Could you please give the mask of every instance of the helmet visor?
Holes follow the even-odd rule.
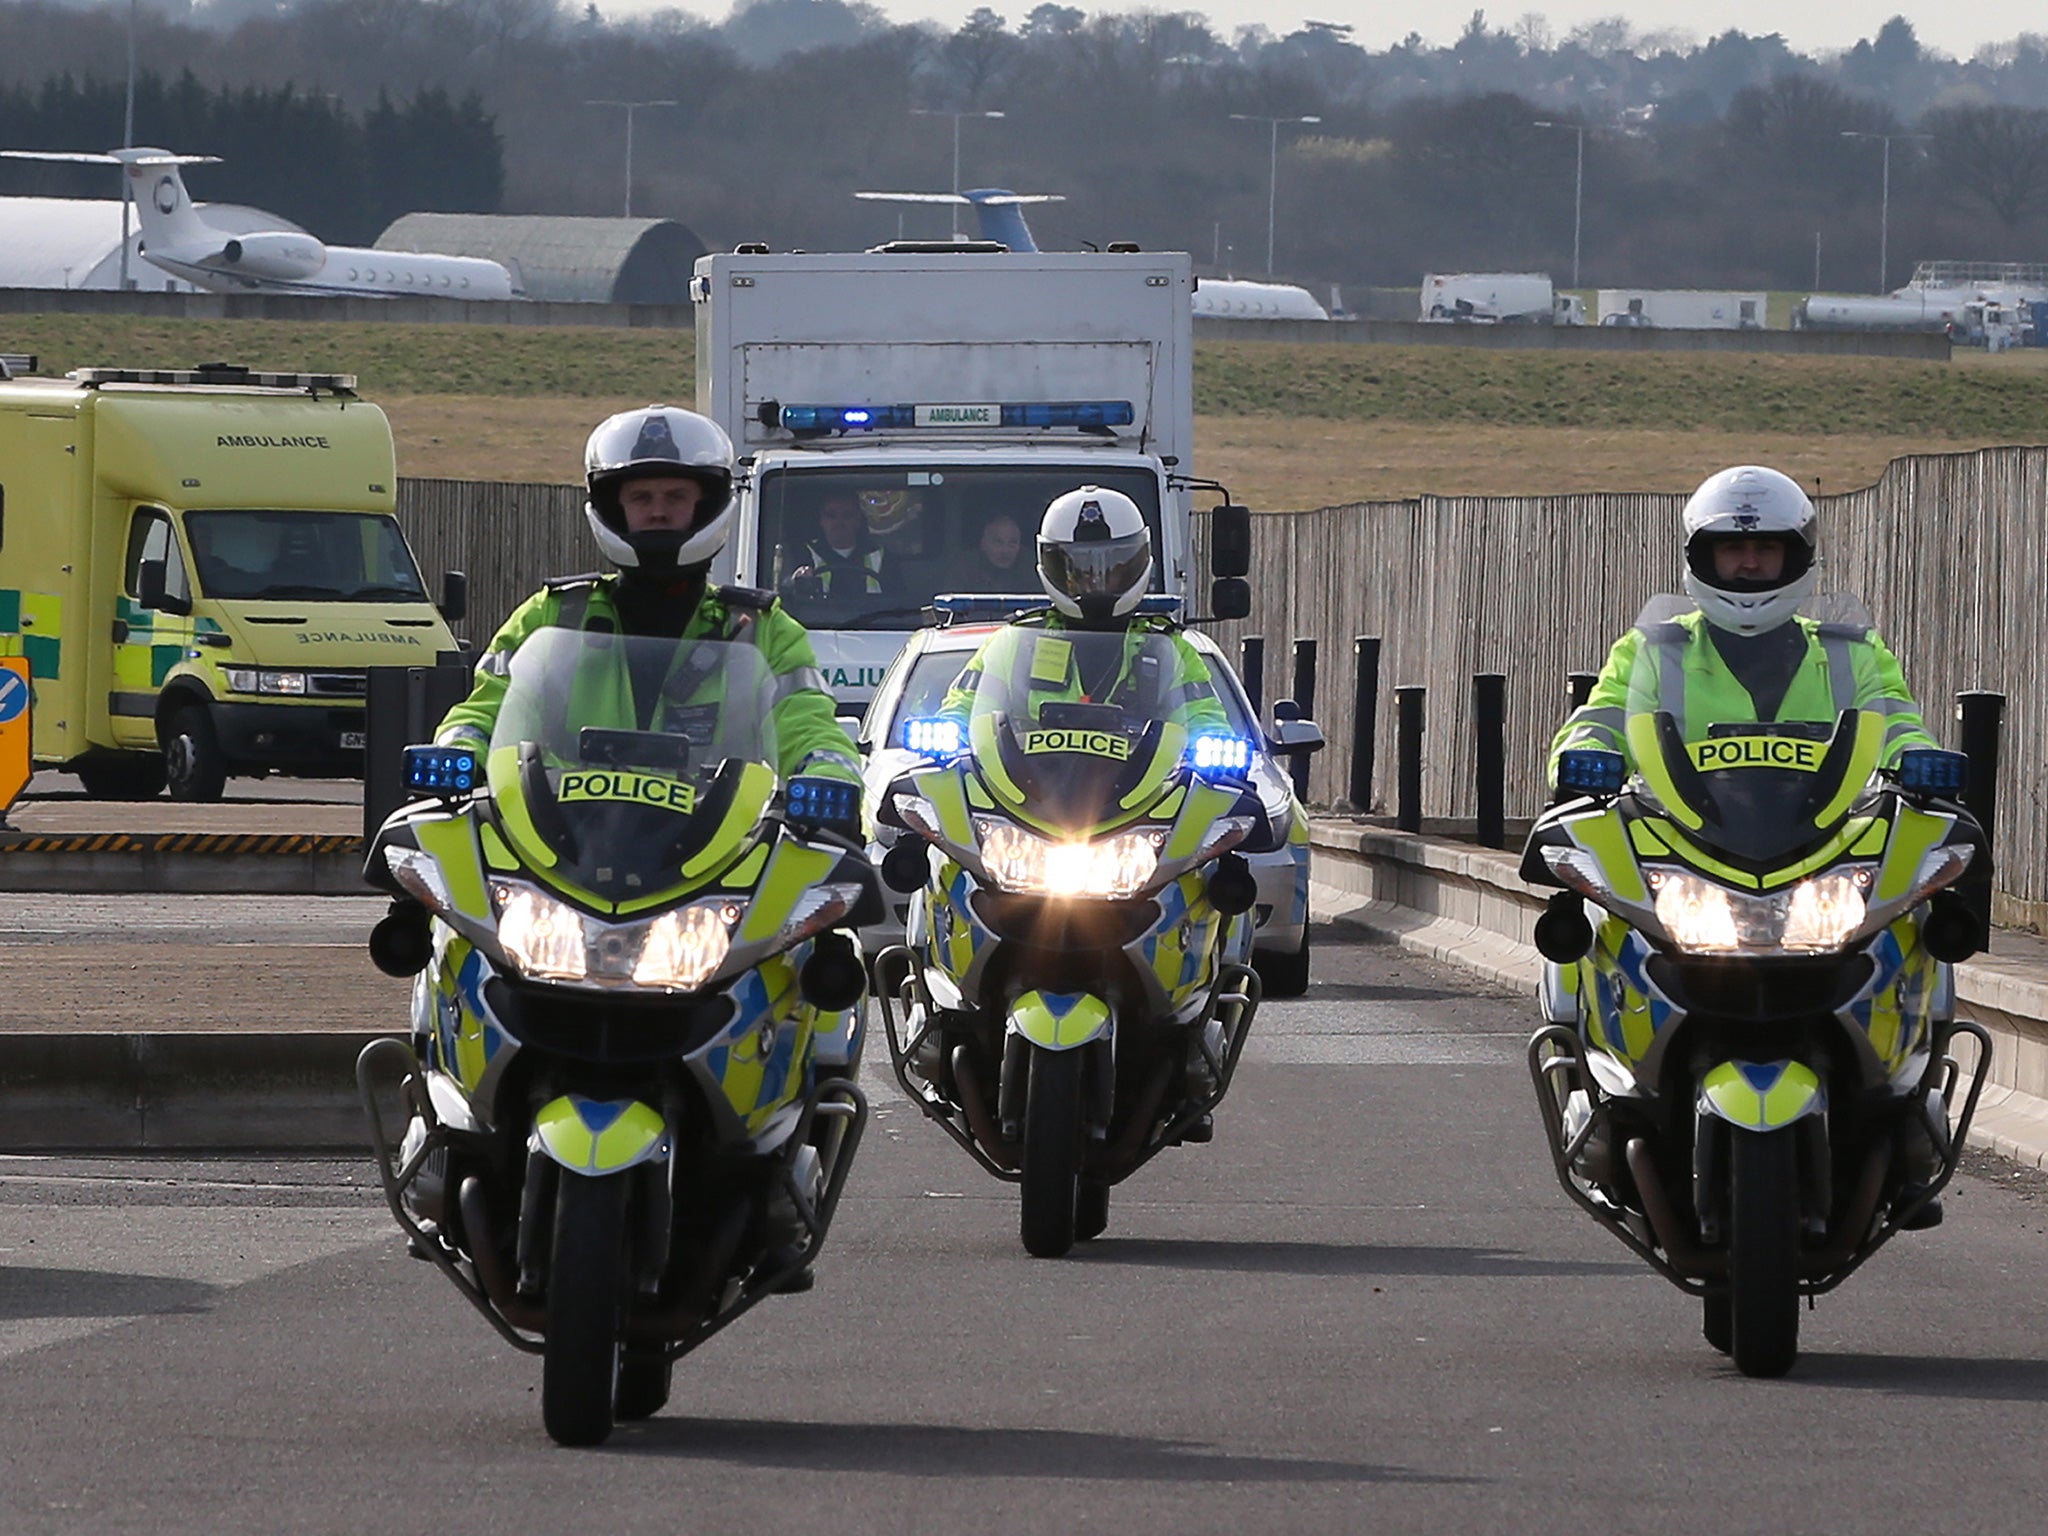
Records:
[[[1146,578],[1151,554],[1150,535],[1142,531],[1119,539],[1077,542],[1038,541],[1039,563],[1046,579],[1057,590],[1075,598],[1091,596],[1120,597],[1133,589]]]

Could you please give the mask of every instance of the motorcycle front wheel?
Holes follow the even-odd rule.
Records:
[[[543,1364],[542,1415],[549,1437],[566,1447],[602,1444],[612,1431],[618,1375],[620,1306],[626,1272],[625,1237],[625,1179],[618,1177],[588,1177],[564,1172],[559,1177],[547,1298]]]
[[[1069,1252],[1076,1239],[1076,1213],[1082,1142],[1080,1116],[1082,1059],[1079,1051],[1054,1051],[1034,1046],[1030,1053],[1021,1180],[1021,1239],[1026,1250],[1035,1257],[1059,1257]]]
[[[1794,1362],[1798,1353],[1800,1236],[1799,1161],[1795,1130],[1790,1127],[1766,1133],[1735,1132],[1730,1143],[1729,1303],[1732,1359],[1742,1374],[1754,1377],[1782,1376]]]

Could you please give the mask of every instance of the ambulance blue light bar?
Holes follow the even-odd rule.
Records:
[[[780,406],[777,415],[781,427],[796,432],[860,431],[894,429],[1056,428],[1105,429],[1132,425],[1136,416],[1130,401],[1071,401],[1067,402],[936,402],[901,404],[793,404]]]
[[[402,755],[407,790],[421,794],[447,798],[467,795],[477,784],[478,766],[476,753],[472,749],[431,746],[407,747]]]

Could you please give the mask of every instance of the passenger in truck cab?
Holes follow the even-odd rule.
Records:
[[[997,513],[988,519],[982,528],[976,553],[969,561],[971,573],[963,589],[977,592],[1006,593],[1021,590],[1017,583],[1034,579],[1035,573],[1019,561],[1022,548],[1021,529],[1016,518],[1007,513]]]
[[[851,491],[828,491],[816,510],[818,532],[797,546],[793,557],[798,562],[784,582],[785,590],[797,597],[843,598],[878,595],[885,590],[885,552],[870,536],[860,498]]]

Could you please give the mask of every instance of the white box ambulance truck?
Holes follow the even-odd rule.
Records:
[[[430,665],[455,646],[447,621],[461,617],[463,578],[447,576],[437,609],[394,517],[396,478],[392,434],[381,410],[357,397],[351,375],[274,374],[215,364],[192,370],[83,369],[66,376],[0,379],[0,653],[28,658],[34,687],[32,748],[36,764],[74,772],[94,796],[124,798],[219,799],[230,774],[361,775],[367,667],[380,664]]]
[[[1190,495],[1207,481],[1192,479],[1192,266],[1186,253],[1020,252],[941,243],[885,246],[868,253],[774,254],[754,246],[698,259],[694,282],[698,404],[731,434],[743,464],[734,535],[714,577],[776,592],[811,631],[828,684],[844,707],[864,703],[937,593],[1041,597],[1033,544],[1042,510],[1056,496],[1088,482],[1124,492],[1138,503],[1155,533],[1157,593],[1184,598],[1190,591]]]

